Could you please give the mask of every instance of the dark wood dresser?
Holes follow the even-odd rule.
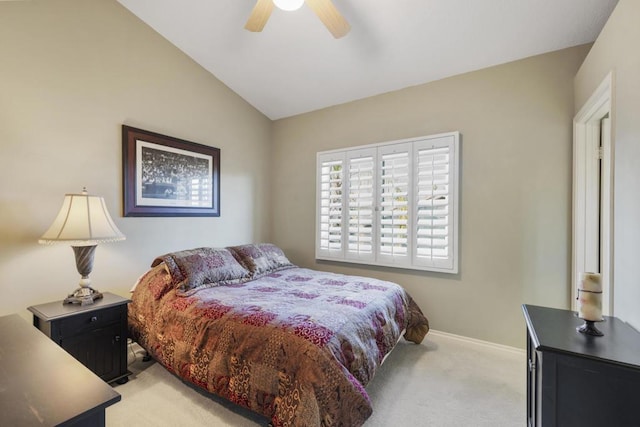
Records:
[[[14,315],[0,317],[0,425],[26,427],[35,426],[42,427],[53,426],[96,427],[105,426],[105,408],[121,400],[121,396],[97,376],[19,316]]]
[[[584,321],[578,318],[575,312],[529,305],[522,305],[527,327],[527,426],[562,427],[599,427],[608,426],[625,427],[640,426],[640,334],[627,324],[614,317],[605,317],[605,321],[596,323],[597,328],[605,334],[601,337],[586,335],[575,331]]]
[[[106,382],[116,381],[120,383],[126,383],[129,373],[127,369],[127,305],[131,300],[106,292],[103,297],[93,304],[84,306],[71,304],[64,304],[60,301],[27,307],[33,314],[33,325],[90,369]]]

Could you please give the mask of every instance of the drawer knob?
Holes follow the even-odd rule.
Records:
[[[90,320],[92,322],[96,322],[98,319],[98,317],[96,316],[92,316]]]

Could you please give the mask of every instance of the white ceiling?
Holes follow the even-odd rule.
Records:
[[[117,0],[272,120],[278,119],[487,67],[539,54],[594,41],[619,0],[332,0],[353,28],[345,38],[335,39],[306,5],[296,12],[286,12],[275,8],[263,32],[252,33],[242,29],[256,0]]]

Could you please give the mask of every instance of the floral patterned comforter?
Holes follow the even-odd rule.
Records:
[[[248,282],[204,289],[186,297],[177,296],[165,269],[157,267],[135,287],[129,309],[129,326],[133,338],[171,372],[200,387],[270,418],[273,426],[359,426],[370,416],[372,409],[365,387],[373,377],[386,354],[392,350],[404,330],[406,338],[419,344],[429,330],[428,322],[410,296],[397,284],[369,278],[340,275],[300,268],[282,270]]]

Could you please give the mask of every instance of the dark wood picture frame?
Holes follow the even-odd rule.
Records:
[[[180,217],[185,216],[220,216],[220,149],[124,125],[122,129],[123,181],[124,217],[147,216]]]

